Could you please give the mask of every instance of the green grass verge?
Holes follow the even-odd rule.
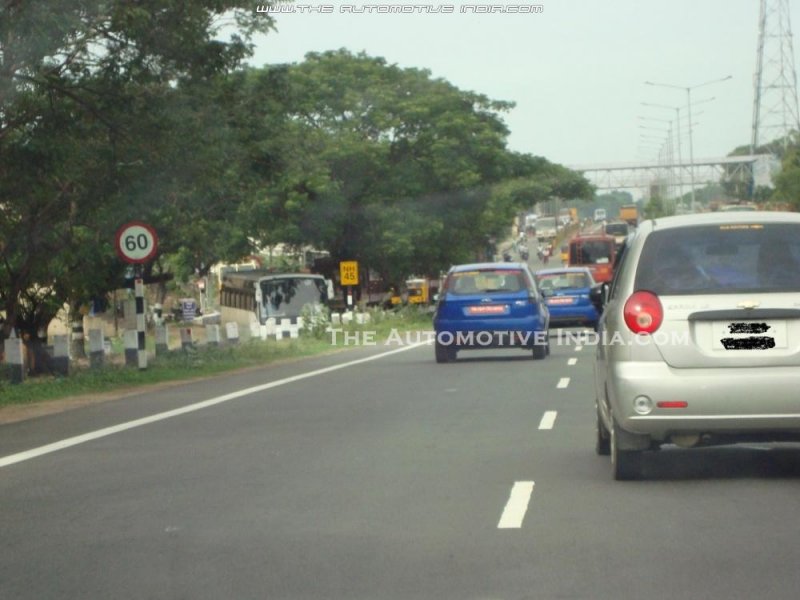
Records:
[[[300,358],[355,347],[366,339],[381,344],[401,337],[405,341],[407,332],[432,329],[431,315],[423,311],[407,309],[396,313],[371,313],[371,321],[363,325],[352,324],[335,326],[339,331],[334,346],[332,334],[321,330],[294,340],[268,341],[255,340],[237,345],[226,345],[218,348],[202,346],[189,352],[177,350],[150,360],[145,370],[113,364],[94,369],[89,367],[73,369],[69,376],[42,376],[27,378],[22,384],[11,384],[7,372],[0,379],[0,406],[24,404],[84,395],[102,393],[142,386],[209,376],[243,368],[266,365],[277,361]],[[350,344],[344,344],[344,333],[350,334]],[[413,342],[417,337],[409,336]]]

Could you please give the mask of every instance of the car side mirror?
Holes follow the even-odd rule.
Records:
[[[602,312],[603,308],[607,302],[609,286],[607,282],[603,282],[592,287],[590,293],[590,299],[594,306],[597,308],[598,312]]]

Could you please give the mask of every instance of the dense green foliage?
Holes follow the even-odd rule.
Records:
[[[421,69],[402,69],[377,58],[342,50],[308,55],[303,63],[244,70],[240,61],[248,55],[250,35],[270,29],[272,22],[241,0],[145,0],[138,3],[63,0],[37,4],[8,3],[0,11],[0,310],[5,313],[4,336],[13,326],[36,336],[66,302],[74,310],[122,285],[128,267],[116,257],[113,246],[115,229],[132,218],[149,222],[159,233],[159,253],[143,274],[152,281],[204,273],[215,261],[232,261],[274,244],[309,245],[329,251],[334,259],[357,259],[392,282],[413,274],[434,273],[454,262],[477,258],[489,237],[503,234],[518,211],[555,196],[568,200],[592,195],[585,178],[542,158],[510,152],[506,147],[507,129],[500,115],[513,105],[461,90]],[[222,25],[234,26],[238,33],[220,42]]]
[[[342,50],[308,55],[303,63],[269,67],[240,74],[251,105],[261,107],[261,123],[251,123],[251,130],[263,129],[252,149],[253,163],[270,183],[265,197],[257,198],[249,210],[260,227],[257,237],[261,242],[307,243],[329,251],[334,259],[358,260],[388,281],[400,281],[411,273],[433,274],[455,262],[474,259],[489,237],[504,233],[516,212],[555,195],[578,198],[589,194],[589,184],[580,176],[540,158],[512,153],[506,149],[507,130],[499,115],[512,106],[471,92],[464,92],[420,69],[402,69],[374,57]]]
[[[226,178],[224,155],[233,146],[218,141],[227,137],[213,116],[214,78],[234,68],[249,53],[248,36],[270,28],[270,20],[253,13],[250,3],[233,0],[147,0],[137,3],[90,0],[56,0],[47,2],[5,3],[0,10],[0,308],[6,317],[2,333],[6,335],[13,326],[36,336],[66,301],[76,307],[121,285],[125,268],[115,257],[113,243],[115,228],[133,217],[154,222],[163,238],[163,256],[178,251],[192,253],[207,221],[213,220],[228,197],[240,193]],[[215,38],[219,26],[235,21],[240,33],[224,43]]]
[[[734,177],[726,176],[721,180],[721,184],[728,196],[740,201],[754,201],[765,205],[800,210],[800,133],[794,131],[788,135],[772,141],[753,149],[748,145],[739,146],[731,152],[728,156],[739,156],[753,153],[758,154],[770,154],[776,157],[781,163],[780,171],[773,176],[774,188],[764,187],[753,188],[751,181],[743,181]]]
[[[779,202],[786,203],[795,211],[800,210],[800,134],[793,136],[792,141],[787,147],[782,157],[781,168],[781,172],[775,176],[775,190],[770,199]]]

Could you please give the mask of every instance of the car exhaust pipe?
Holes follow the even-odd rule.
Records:
[[[702,436],[698,433],[685,433],[681,434],[674,434],[669,437],[672,443],[682,448],[691,448],[699,444]]]

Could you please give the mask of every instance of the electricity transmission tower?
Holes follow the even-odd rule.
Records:
[[[782,138],[784,147],[788,144],[790,133],[800,131],[800,111],[798,107],[797,85],[790,19],[790,0],[760,0],[759,30],[756,71],[754,79],[754,100],[751,145],[751,153],[755,152],[758,145]]]

